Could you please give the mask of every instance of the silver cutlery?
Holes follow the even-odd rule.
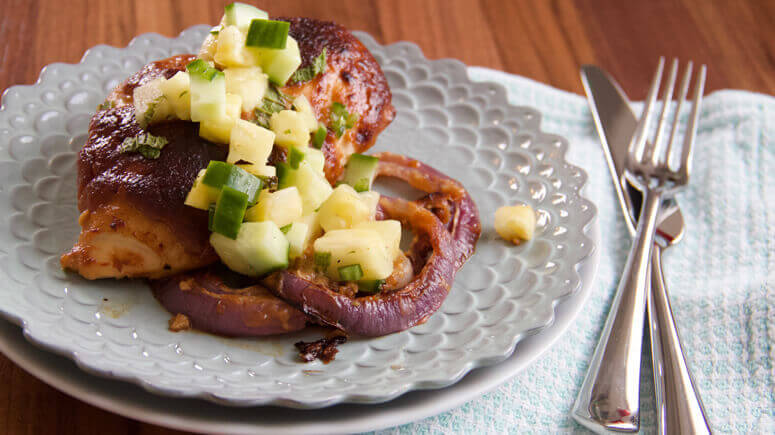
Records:
[[[653,248],[651,270],[651,290],[647,301],[652,349],[652,359],[656,399],[658,433],[710,433],[699,396],[695,389],[681,349],[664,282],[661,265],[661,253],[682,239],[684,224],[680,209],[675,201],[667,200],[658,218],[658,241]],[[642,198],[640,193],[623,180],[624,160],[631,136],[637,124],[637,120],[631,110],[626,95],[610,76],[596,66],[586,65],[581,68],[581,77],[614,183],[615,189],[628,227],[633,236],[635,229],[635,217]],[[587,426],[596,425],[587,411],[588,404],[576,403],[582,406],[574,410],[574,417]],[[664,344],[659,335],[665,335]]]
[[[691,145],[694,139],[705,74],[704,65],[701,69],[695,88],[694,107],[682,150],[680,164],[677,170],[673,170],[670,164],[678,123],[678,113],[685,99],[691,75],[690,66],[683,80],[681,96],[666,151],[662,153],[662,141],[665,130],[667,114],[676,78],[678,64],[674,62],[663,96],[663,106],[654,142],[647,142],[648,128],[652,118],[651,109],[656,99],[665,61],[661,61],[650,92],[646,108],[631,142],[630,151],[625,158],[627,164],[626,177],[640,188],[645,196],[633,245],[614,302],[574,409],[574,417],[593,430],[637,431],[639,426],[639,384],[641,348],[646,299],[645,289],[648,282],[649,260],[662,196],[670,196],[688,182]]]

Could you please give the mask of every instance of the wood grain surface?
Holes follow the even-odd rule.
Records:
[[[693,0],[628,1],[624,0],[511,1],[507,0],[292,0],[254,2],[274,16],[307,16],[336,21],[351,29],[366,30],[383,44],[407,39],[418,44],[428,58],[456,58],[469,65],[486,66],[525,76],[562,89],[582,94],[578,73],[581,64],[596,63],[613,74],[632,98],[643,99],[658,55],[705,63],[709,70],[707,91],[730,88],[775,94],[775,1]],[[193,24],[218,22],[226,2],[210,0],[168,0],[106,1],[66,0],[0,0],[0,90],[16,84],[33,84],[43,66],[55,62],[78,62],[85,50],[97,44],[124,46],[136,35],[151,31],[172,37]],[[46,386],[0,354],[0,432],[12,434],[67,433],[89,434],[164,433],[168,430],[136,422],[92,407]]]

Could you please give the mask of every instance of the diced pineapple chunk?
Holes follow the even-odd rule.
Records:
[[[298,112],[290,110],[283,110],[271,115],[270,122],[270,128],[276,133],[276,144],[287,147],[307,147],[310,139],[310,132],[302,115]]]
[[[379,202],[380,196],[379,192],[371,191],[365,191],[363,192],[359,192],[358,194],[363,202],[365,203],[368,208],[370,212],[370,220],[374,220],[376,215],[377,207]]]
[[[276,177],[276,168],[273,166],[264,165],[244,164],[239,164],[237,166],[256,176],[263,177]]]
[[[533,236],[536,224],[536,218],[535,213],[531,207],[526,205],[519,205],[515,206],[504,206],[496,210],[494,224],[496,231],[502,238],[515,244],[519,244],[523,240],[530,240]]]
[[[172,77],[164,81],[160,84],[160,88],[170,104],[172,110],[177,118],[183,120],[190,120],[190,103],[191,99],[190,90],[190,79],[188,73],[184,71],[179,71]]]
[[[255,51],[245,46],[245,34],[234,26],[226,26],[220,30],[217,39],[217,47],[213,58],[216,63],[224,68],[237,67],[246,67],[258,65],[259,61]]]
[[[310,241],[312,232],[310,226],[303,222],[293,222],[287,230],[285,234],[290,246],[289,249],[289,258],[292,259],[296,258],[302,255]]]
[[[342,229],[328,232],[314,242],[314,252],[319,253],[331,253],[330,262],[326,270],[326,274],[333,279],[339,280],[339,268],[350,265],[359,264],[363,273],[362,280],[368,280],[385,279],[392,274],[394,256],[387,251],[383,239],[376,231],[364,229]]]
[[[255,165],[264,166],[272,150],[275,134],[271,131],[248,121],[238,119],[233,127],[230,138],[229,153],[227,157],[227,162],[232,164],[242,161]]]
[[[301,194],[304,206],[304,215],[315,212],[320,206],[329,196],[333,189],[325,178],[319,173],[314,171],[308,162],[302,162],[296,174],[296,179],[295,184]]]
[[[216,51],[217,51],[218,39],[217,35],[209,34],[203,42],[201,46],[197,57],[206,61],[213,62]]]
[[[227,94],[226,99],[225,114],[216,118],[204,120],[200,122],[199,135],[205,139],[216,143],[227,144],[230,142],[231,131],[238,119],[240,119],[241,98],[237,95]]]
[[[254,66],[252,67],[235,67],[224,69],[226,84],[226,92],[242,96],[242,112],[252,112],[261,102],[268,85],[268,78],[259,67]]]
[[[359,223],[352,228],[357,229],[365,229],[377,232],[381,237],[385,244],[387,251],[393,255],[393,258],[400,253],[400,246],[402,230],[400,222],[396,220],[383,220],[381,221],[371,221]]]
[[[319,125],[314,112],[311,105],[308,100],[304,95],[299,95],[293,102],[293,106],[300,115],[305,122],[310,132],[317,130]]]
[[[169,103],[162,90],[162,85],[167,79],[160,77],[134,89],[133,94],[133,98],[136,120],[143,127],[156,122],[168,119],[173,112]]]
[[[321,226],[326,232],[339,229],[351,228],[359,223],[368,221],[370,217],[370,210],[350,185],[341,184],[334,189],[332,194],[321,205],[319,211],[319,219]]]
[[[245,219],[249,221],[272,221],[276,223],[278,227],[282,227],[302,217],[302,200],[297,187],[290,187],[271,193],[267,190],[262,190],[256,205],[248,209],[245,215]]]
[[[208,210],[211,204],[214,204],[217,200],[219,193],[219,189],[207,185],[202,182],[206,169],[199,170],[199,172],[185,200],[185,205],[204,210]]]

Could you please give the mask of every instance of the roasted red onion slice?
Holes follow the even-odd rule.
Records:
[[[300,277],[289,270],[275,274],[265,280],[265,284],[277,294],[320,322],[340,329],[348,333],[366,336],[378,336],[400,331],[424,322],[439,308],[449,292],[456,271],[472,253],[480,233],[480,226],[477,209],[470,197],[458,182],[419,162],[395,154],[381,153],[378,175],[401,178],[416,188],[432,194],[431,199],[414,202],[383,196],[380,200],[380,213],[384,218],[397,219],[414,230],[416,237],[409,255],[416,268],[421,265],[420,271],[407,286],[399,290],[363,297],[352,298]]]
[[[422,269],[406,287],[396,291],[364,297],[352,298],[302,278],[289,271],[277,273],[264,280],[265,284],[277,294],[320,322],[340,329],[348,333],[366,336],[379,336],[403,330],[423,322],[438,309],[450,290],[453,278],[456,271],[454,256],[447,253],[454,252],[450,235],[436,216],[418,204],[400,199],[382,196],[380,203],[386,215],[410,226],[419,237],[425,237],[430,241],[433,251]]]
[[[179,274],[169,278],[149,281],[154,295],[171,314],[186,314],[195,329],[226,336],[257,336],[277,334],[301,330],[305,327],[308,317],[303,313],[271,293],[259,284],[251,283],[247,286],[237,283],[227,283],[223,276],[229,274],[219,270],[217,265],[196,271]]]

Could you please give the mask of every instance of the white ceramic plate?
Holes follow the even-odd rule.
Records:
[[[338,403],[373,403],[387,401],[410,390],[443,387],[458,381],[468,370],[502,361],[512,353],[517,342],[552,323],[555,305],[580,287],[579,266],[595,249],[585,231],[595,215],[595,207],[579,194],[587,174],[565,161],[566,140],[540,131],[540,114],[533,109],[508,105],[504,88],[494,83],[471,83],[462,64],[452,60],[427,61],[413,43],[379,46],[367,34],[358,34],[382,65],[393,92],[398,117],[380,137],[375,151],[387,149],[417,158],[462,181],[477,203],[483,220],[483,234],[475,254],[457,276],[453,289],[441,309],[425,324],[391,336],[349,341],[330,365],[298,363],[292,342],[317,338],[321,332],[313,329],[288,336],[259,339],[226,339],[196,332],[172,333],[166,329],[168,316],[141,281],[88,281],[61,271],[57,257],[71,246],[78,233],[75,188],[76,152],[85,140],[90,116],[111,88],[147,62],[179,53],[194,52],[207,32],[208,26],[196,26],[171,39],[152,34],[138,36],[126,49],[98,46],[88,51],[79,65],[52,64],[44,69],[37,84],[10,88],[3,94],[0,124],[0,210],[7,218],[0,225],[0,313],[23,326],[26,337],[45,348],[69,357],[89,372],[131,381],[153,392],[180,397],[198,397],[229,405],[248,406],[267,404],[304,408],[322,407]],[[516,202],[531,204],[540,214],[537,235],[531,242],[515,248],[499,240],[492,229],[491,219],[497,206]]]
[[[147,392],[139,387],[89,375],[65,358],[42,350],[26,341],[16,326],[0,320],[0,351],[18,365],[45,382],[70,395],[100,408],[137,420],[175,429],[205,433],[253,434],[262,433],[277,435],[284,434],[354,433],[377,430],[404,424],[447,411],[479,396],[511,378],[534,361],[564,333],[584,306],[590,294],[599,259],[599,251],[595,251],[592,256],[582,262],[579,271],[582,282],[582,288],[557,305],[555,321],[542,331],[519,342],[514,353],[504,361],[493,366],[473,370],[457,383],[446,388],[409,392],[389,402],[376,406],[341,404],[318,410],[301,410],[272,407],[225,407],[200,400],[163,397]],[[596,225],[587,232],[595,243],[599,242],[599,231]]]

